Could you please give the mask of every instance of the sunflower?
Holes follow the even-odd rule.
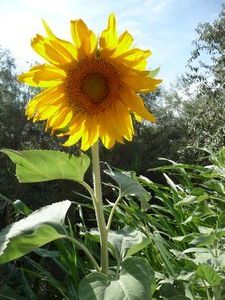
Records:
[[[43,22],[47,37],[37,34],[32,40],[31,44],[34,50],[47,61],[47,63],[34,66],[27,72],[19,76],[19,80],[29,85],[45,89],[28,103],[26,110],[27,117],[35,122],[46,120],[46,129],[51,129],[51,133],[70,136],[64,145],[70,146],[76,143],[81,139],[81,149],[85,151],[100,139],[106,148],[112,148],[116,142],[123,143],[125,139],[131,142],[134,132],[131,113],[140,122],[143,118],[154,123],[155,118],[144,106],[143,100],[139,97],[137,93],[153,92],[161,81],[151,77],[150,72],[146,69],[147,59],[152,53],[148,50],[143,50],[132,47],[133,41],[132,35],[126,31],[119,36],[117,32],[115,15],[111,14],[108,19],[108,25],[98,38],[86,25],[81,19],[71,22],[71,32],[73,43],[57,38],[44,20]]]

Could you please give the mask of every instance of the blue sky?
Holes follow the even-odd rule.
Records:
[[[108,14],[112,12],[116,13],[118,21],[118,27],[120,32],[127,29],[134,35],[136,46],[147,49],[151,49],[153,54],[149,61],[149,67],[153,69],[159,66],[161,67],[160,73],[158,77],[162,78],[167,86],[175,81],[176,77],[185,71],[185,65],[192,49],[192,40],[196,38],[195,29],[200,22],[212,22],[217,16],[221,9],[221,5],[223,1],[217,0],[104,0],[33,0],[0,0],[0,45],[5,48],[9,48],[17,59],[20,66],[24,68],[26,60],[30,62],[35,61],[42,62],[30,47],[30,39],[37,33],[43,33],[41,18],[45,19],[56,34],[64,38],[70,39],[69,20],[81,18],[85,20],[89,27],[98,32],[105,28]]]

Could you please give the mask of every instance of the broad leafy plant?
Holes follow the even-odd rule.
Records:
[[[31,183],[63,179],[74,181],[85,187],[90,196],[90,205],[95,209],[97,227],[89,231],[85,226],[81,226],[79,232],[73,227],[76,221],[72,220],[65,223],[65,218],[68,210],[73,203],[67,200],[51,204],[31,213],[27,207],[24,212],[25,217],[3,229],[0,234],[0,264],[4,264],[24,256],[23,260],[26,262],[24,271],[38,277],[41,274],[45,276],[48,283],[55,288],[64,299],[119,299],[139,300],[152,298],[152,290],[154,283],[154,274],[148,260],[143,257],[137,257],[135,254],[143,249],[151,241],[141,231],[127,226],[117,226],[117,230],[110,230],[118,204],[126,197],[135,195],[140,202],[142,207],[146,209],[150,198],[149,194],[139,181],[135,178],[135,174],[123,172],[109,168],[105,172],[117,185],[111,184],[112,189],[117,191],[117,199],[105,207],[103,206],[101,192],[99,188],[100,173],[96,161],[95,152],[92,153],[93,166],[94,188],[84,181],[84,176],[90,164],[89,156],[82,154],[78,157],[63,152],[46,150],[29,150],[25,151],[1,150],[16,164],[16,176],[21,183]],[[44,259],[52,259],[59,269],[68,279],[63,283],[58,280],[41,264],[27,254],[31,252]],[[55,243],[53,251],[42,247],[51,242]],[[109,213],[108,218],[105,218],[105,213]],[[82,261],[83,254],[87,257]]]
[[[224,288],[225,278],[224,268],[225,264],[225,168],[225,147],[216,154],[207,150],[211,164],[206,166],[198,165],[181,164],[168,160],[166,166],[160,167],[150,171],[159,172],[164,176],[164,182],[160,183],[153,182],[148,178],[141,176],[135,178],[152,194],[151,207],[147,212],[141,209],[137,200],[129,195],[119,206],[115,214],[114,222],[121,225],[125,224],[131,227],[136,228],[143,232],[149,243],[138,253],[149,261],[155,273],[156,284],[153,299],[177,299],[214,299],[221,300],[225,298],[225,292]]]

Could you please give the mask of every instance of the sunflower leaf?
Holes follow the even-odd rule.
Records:
[[[126,227],[122,229],[117,231],[110,231],[109,234],[108,239],[109,243],[113,246],[113,253],[115,257],[119,260],[123,260],[125,257],[130,256],[137,252],[146,246],[143,242],[145,242],[146,238],[144,236],[140,231],[131,229]],[[144,246],[142,247],[138,247],[136,246]]]
[[[120,262],[136,253],[146,247],[150,242],[150,240],[144,236],[141,232],[128,227],[124,227],[124,228],[116,231],[114,230],[110,230],[108,234],[108,239],[109,247],[111,251],[113,256],[117,259],[118,262]],[[98,230],[91,230],[87,235],[87,237],[95,241],[100,242],[100,234]]]
[[[132,300],[143,299],[148,300],[152,299],[151,296],[151,285],[153,284],[154,276],[151,268],[149,264],[145,259],[137,257],[130,257],[123,262],[121,266],[120,274],[115,278],[110,278],[104,274],[98,273],[92,273],[86,276],[81,282],[79,289],[79,299],[88,300],[94,300],[92,299],[100,300],[104,299],[111,300],[122,300],[126,299]]]
[[[73,180],[79,182],[83,182],[84,175],[88,168],[90,163],[90,160],[88,156],[82,153],[79,157],[62,152],[53,150],[32,150],[18,151],[5,149],[0,151],[4,153],[16,164],[16,175],[19,181],[19,182],[26,183],[40,182],[52,180],[61,179]]]
[[[30,252],[35,249],[40,247],[54,240],[65,237],[65,232],[63,226],[64,219],[67,212],[71,204],[71,202],[67,200],[61,202],[55,203],[42,208],[34,212],[25,218],[6,227],[0,232],[0,264],[6,263],[13,260],[18,258]]]
[[[111,177],[118,185],[120,189],[122,194],[125,196],[127,195],[136,196],[138,200],[139,200],[141,204],[141,208],[145,211],[150,207],[149,203],[148,203],[151,198],[151,196],[139,182],[134,172],[127,172],[118,170],[114,170],[110,169],[109,170],[105,170],[105,173]]]

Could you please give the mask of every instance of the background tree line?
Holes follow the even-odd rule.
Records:
[[[136,134],[133,142],[122,145],[117,144],[111,151],[102,150],[102,160],[122,169],[130,169],[135,171],[139,174],[149,175],[148,169],[160,165],[159,156],[181,162],[196,163],[205,161],[200,148],[208,148],[216,150],[223,146],[225,141],[225,24],[225,5],[223,5],[219,16],[214,22],[201,24],[196,29],[198,37],[193,43],[193,50],[187,63],[187,72],[180,77],[171,89],[158,89],[155,93],[143,95],[146,104],[157,117],[157,124],[135,124]],[[58,149],[71,152],[78,151],[77,147],[66,148],[59,146],[61,142],[44,131],[44,124],[35,124],[25,119],[24,110],[27,101],[38,91],[20,84],[17,80],[17,72],[16,61],[7,50],[0,48],[0,148],[23,149]],[[64,195],[68,196],[68,189],[71,199],[76,199],[73,186],[66,182],[59,186],[57,182],[20,186],[12,173],[12,166],[2,154],[0,160],[0,192],[3,200],[5,196],[13,200],[20,198],[35,208],[39,207],[45,204],[65,199]]]

